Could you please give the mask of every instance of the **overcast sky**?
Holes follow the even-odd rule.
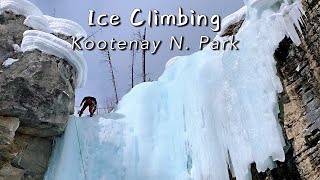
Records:
[[[121,25],[116,27],[108,26],[103,28],[91,39],[96,41],[103,40],[110,41],[113,37],[117,40],[124,40],[128,41],[134,38],[133,34],[139,30],[130,24],[130,15],[135,8],[140,8],[143,12],[138,18],[146,18],[149,10],[157,10],[162,14],[173,14],[178,15],[178,8],[182,7],[186,15],[190,15],[190,9],[194,10],[197,14],[204,14],[210,17],[216,14],[220,15],[222,18],[234,12],[243,6],[243,0],[198,0],[194,1],[170,0],[134,0],[136,1],[120,0],[113,1],[103,0],[31,0],[35,4],[42,10],[44,14],[72,20],[80,24],[86,30],[89,35],[97,31],[101,27],[89,27],[88,22],[89,10],[95,10],[97,15],[104,14],[110,15],[115,14],[121,16]],[[200,36],[205,35],[214,38],[215,33],[211,31],[209,27],[194,27],[190,25],[181,28],[165,26],[153,27],[151,28],[147,27],[147,40],[160,40],[164,41],[156,55],[151,55],[149,51],[146,56],[148,77],[152,80],[157,80],[164,70],[166,62],[173,57],[183,55],[188,55],[198,50]],[[103,56],[98,49],[93,51],[84,51],[84,55],[89,67],[88,78],[88,82],[84,88],[77,90],[76,97],[76,104],[77,106],[84,96],[93,96],[97,97],[100,107],[105,107],[105,97],[113,97],[112,86],[108,66],[103,60]],[[130,51],[121,51],[117,50],[111,52],[113,64],[116,70],[116,78],[118,91],[120,98],[130,90],[130,68],[131,60]],[[184,50],[182,51],[171,51],[168,44],[171,36],[185,36],[185,44],[191,47],[189,51]],[[135,83],[141,83],[141,54],[137,54],[135,66]]]

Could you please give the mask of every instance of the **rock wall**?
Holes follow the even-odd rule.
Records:
[[[0,179],[43,179],[51,153],[53,141],[54,137],[62,134],[66,126],[69,115],[73,113],[75,90],[75,69],[62,59],[36,51],[21,53],[17,45],[21,44],[23,36],[23,32],[31,29],[23,24],[25,17],[16,15],[11,12],[7,12],[0,15]],[[9,58],[18,59],[20,60],[6,67],[2,64]],[[58,34],[59,38],[69,39]]]
[[[306,11],[306,26],[302,40],[302,44],[298,47],[292,44],[290,40],[286,38],[281,42],[275,55],[280,76],[282,80],[285,92],[283,93],[281,102],[283,107],[283,120],[285,132],[293,150],[293,158],[296,164],[296,166],[302,179],[316,180],[320,179],[320,98],[320,41],[319,37],[320,33],[320,26],[319,22],[320,12],[320,1],[316,0],[304,0],[303,4]]]

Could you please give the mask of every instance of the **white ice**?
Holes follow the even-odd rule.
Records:
[[[268,8],[277,3],[279,3],[282,1],[280,0],[247,0],[250,2],[250,6],[257,9],[263,9]]]
[[[23,52],[35,50],[36,49],[48,54],[57,56],[66,60],[76,69],[77,75],[77,87],[79,88],[83,87],[86,81],[87,71],[87,64],[81,52],[74,50],[72,50],[71,44],[51,34],[36,30],[26,30],[23,35],[24,37],[21,45],[21,49]]]
[[[280,42],[288,33],[287,23],[297,22],[283,21],[279,4],[278,10],[267,8],[264,3],[264,10],[248,7],[247,18],[236,36],[240,40],[239,51],[212,51],[209,46],[203,50],[188,56],[173,58],[167,64],[165,71],[158,81],[143,83],[136,86],[126,95],[122,99],[114,113],[105,116],[109,117],[97,116],[90,118],[81,118],[71,117],[66,132],[63,137],[59,138],[46,175],[47,180],[87,179],[114,180],[141,180],[145,179],[156,180],[200,180],[204,179],[213,180],[229,180],[228,167],[238,180],[251,180],[250,165],[255,162],[259,172],[275,166],[274,160],[284,161],[285,157],[283,149],[285,145],[278,119],[278,95],[282,90],[282,85],[277,75],[276,64],[273,55]],[[296,14],[292,17],[302,18]]]
[[[4,61],[2,65],[6,67],[7,67],[20,60],[18,59],[8,58],[8,59]]]
[[[49,167],[46,175],[47,179],[68,180],[80,180],[84,179],[91,180],[104,180],[120,179],[124,174],[125,169],[122,163],[122,156],[124,148],[124,131],[126,126],[124,122],[118,119],[123,116],[113,114],[108,117],[96,116],[93,118],[86,117],[81,119],[71,116],[66,130],[62,138],[57,139],[56,144],[51,161],[52,166]],[[73,162],[71,167],[70,164],[64,162]],[[78,140],[79,137],[80,143]]]
[[[165,68],[167,68],[178,60],[182,58],[179,56],[173,58],[168,61],[167,62],[165,66]]]
[[[303,17],[305,13],[301,3],[301,0],[244,0],[245,3],[248,8],[249,6],[250,12],[250,16],[259,16],[259,14],[263,11],[276,11],[276,12],[272,14],[270,18],[276,18],[280,20],[282,22],[286,29],[286,35],[291,38],[293,42],[297,45],[300,45],[301,42],[300,37],[297,32],[295,28],[297,28],[300,34],[301,32],[302,34],[301,27],[302,26],[304,26],[304,22],[302,17]]]
[[[83,28],[78,24],[72,21],[64,19],[56,18],[44,15],[42,13],[35,5],[26,0],[0,0],[0,14],[6,11],[11,11],[18,15],[22,15],[26,17],[24,24],[34,29],[34,30],[27,31],[24,33],[24,37],[22,41],[21,48],[17,45],[13,45],[15,52],[26,51],[31,51],[37,49],[48,54],[56,56],[62,58],[67,61],[76,69],[77,73],[77,88],[81,88],[85,85],[87,74],[87,65],[85,60],[81,52],[72,50],[70,43],[69,43],[50,34],[53,33],[62,34],[67,36],[82,37],[80,36],[86,37],[87,35]]]

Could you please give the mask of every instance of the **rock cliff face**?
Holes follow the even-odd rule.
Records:
[[[285,39],[281,42],[278,50],[275,54],[278,65],[279,74],[282,79],[285,91],[282,97],[284,129],[288,139],[291,143],[293,151],[293,157],[300,175],[302,179],[309,179],[316,180],[320,179],[320,94],[320,53],[319,49],[320,45],[320,41],[319,37],[320,31],[319,19],[320,15],[320,1],[316,0],[305,0],[303,4],[306,11],[306,25],[305,32],[303,36],[302,43],[299,47],[294,46],[290,40]]]
[[[69,114],[73,114],[75,83],[75,69],[64,60],[54,56],[45,54],[37,50],[23,53],[19,51],[18,45],[20,45],[22,41],[24,31],[31,29],[23,24],[25,17],[16,15],[11,12],[5,12],[0,17],[0,179],[42,179],[46,170],[51,151],[54,136],[62,134],[66,126]],[[9,58],[20,60],[6,67],[2,64]]]
[[[298,47],[287,37],[280,43],[278,48],[274,55],[277,62],[278,73],[284,88],[284,92],[279,97],[281,113],[279,116],[283,129],[284,134],[288,145],[285,147],[286,157],[285,163],[277,162],[278,168],[262,173],[257,172],[253,163],[252,166],[252,173],[253,179],[260,180],[264,179],[283,180],[298,180],[302,179],[315,180],[320,180],[320,38],[320,24],[319,20],[320,16],[320,1],[316,0],[303,0],[303,5],[306,12],[305,27],[302,40],[302,44]],[[230,36],[236,34],[244,20],[242,20],[226,29],[225,35]]]

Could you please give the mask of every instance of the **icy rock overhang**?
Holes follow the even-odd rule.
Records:
[[[81,72],[86,72],[86,62],[81,52],[72,50],[71,45],[71,44],[51,34],[36,30],[29,30],[24,32],[24,37],[21,45],[21,49],[23,52],[30,51],[37,49],[47,54],[54,55],[58,57],[63,59],[67,59],[70,64],[71,65],[77,70],[78,74],[77,80],[78,86],[81,86],[85,84],[86,74]]]
[[[304,26],[304,22],[302,17],[304,16],[305,12],[303,8],[300,0],[295,0],[291,1],[285,0],[245,0],[246,5],[234,13],[228,16],[223,19],[221,27],[222,27],[220,32],[218,32],[217,37],[218,38],[224,33],[226,29],[232,25],[237,23],[245,17],[248,12],[248,6],[254,13],[258,13],[264,10],[268,9],[276,11],[270,18],[280,18],[287,31],[287,36],[291,38],[292,40],[297,46],[300,45],[301,41],[296,29],[302,34],[301,26]]]
[[[279,18],[286,30],[287,36],[291,38],[291,39],[297,46],[301,44],[301,41],[298,33],[302,34],[302,31],[301,26],[304,26],[304,22],[303,17],[305,14],[305,12],[302,5],[301,0],[245,0],[246,6],[250,8],[251,9],[250,14],[250,15],[255,17],[256,16],[266,10],[270,10],[276,12],[270,18],[274,19]]]
[[[58,34],[62,34],[67,36],[82,37],[86,37],[87,35],[83,28],[78,24],[72,21],[64,19],[56,18],[44,15],[35,5],[30,2],[26,0],[0,0],[0,14],[6,11],[11,11],[16,14],[25,16],[26,18],[24,22],[25,25],[32,28],[38,31],[27,31],[24,33],[24,37],[21,44],[22,48],[20,49],[24,52],[27,51],[31,51],[37,49],[48,54],[56,56],[62,58],[67,61],[76,69],[77,75],[77,88],[81,88],[85,85],[87,74],[87,64],[82,54],[82,53],[72,49],[71,45],[67,42],[51,34],[53,33]]]

